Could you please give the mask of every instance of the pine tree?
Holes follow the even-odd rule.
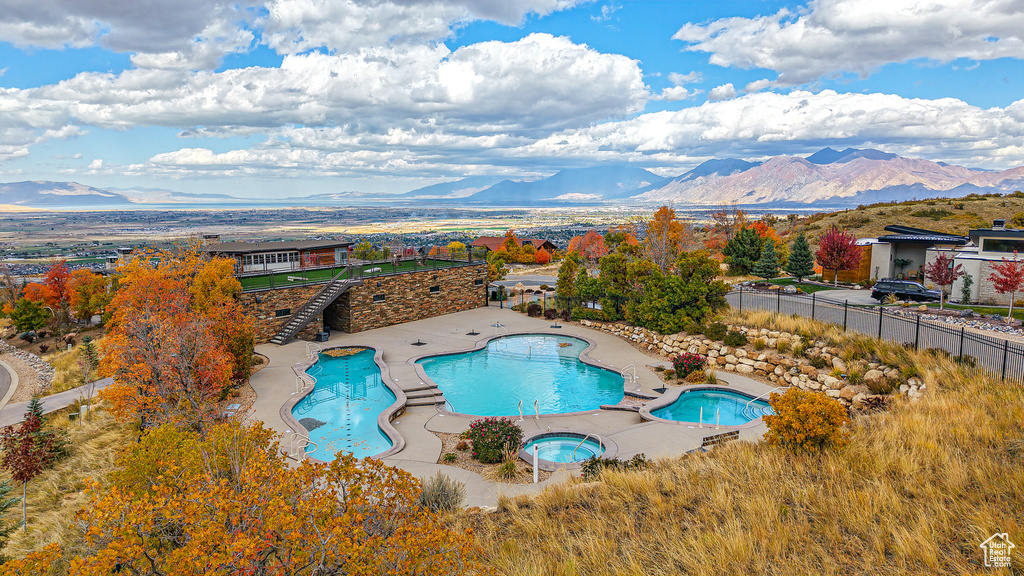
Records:
[[[760,258],[754,266],[752,271],[754,275],[764,278],[766,282],[777,275],[779,271],[779,264],[774,242],[770,241],[765,241],[762,250]]]
[[[760,257],[764,240],[759,236],[754,228],[743,227],[739,230],[726,245],[723,251],[732,274],[739,275],[748,274]]]
[[[814,259],[805,235],[802,231],[796,238],[793,243],[791,252],[785,268],[786,272],[797,278],[798,282],[801,282],[803,278],[812,276],[814,271]]]

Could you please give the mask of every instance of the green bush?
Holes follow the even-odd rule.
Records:
[[[814,368],[818,369],[822,369],[828,366],[828,362],[823,356],[819,355],[815,355],[810,358],[810,363]]]
[[[720,341],[725,337],[728,330],[724,324],[717,322],[709,324],[703,334],[710,339]]]
[[[502,461],[506,452],[518,450],[522,441],[522,431],[511,418],[501,417],[490,417],[474,421],[470,425],[468,435],[473,445],[473,457],[477,459],[482,463],[496,463]]]
[[[442,460],[444,462],[453,462],[457,461],[458,456],[454,453],[447,453],[443,455]]]
[[[690,322],[685,325],[684,331],[691,335],[703,334],[706,328],[702,324],[695,322]]]
[[[621,470],[625,471],[646,469],[650,464],[650,462],[643,453],[638,453],[628,460],[611,459],[601,458],[594,456],[582,463],[581,468],[582,476],[584,480],[594,480],[605,470]]]
[[[769,431],[764,437],[771,443],[784,446],[795,452],[809,452],[846,445],[848,434],[844,427],[848,420],[846,409],[825,395],[792,387],[784,394],[773,393],[770,397],[770,402],[775,414],[762,417]]]
[[[670,369],[668,370],[664,370],[663,375],[663,376],[666,381],[670,381],[675,379],[676,378],[676,374],[675,370]]]
[[[466,489],[464,484],[453,480],[439,472],[436,475],[424,481],[422,486],[422,490],[418,498],[419,505],[434,512],[455,510],[460,507],[465,497]]]
[[[737,331],[731,331],[726,334],[722,340],[726,346],[738,347],[745,346],[748,342],[746,335]]]

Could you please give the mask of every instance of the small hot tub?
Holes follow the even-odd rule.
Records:
[[[591,434],[568,430],[557,430],[553,431],[536,432],[525,437],[523,447],[519,452],[520,458],[533,465],[533,448],[537,445],[538,455],[538,467],[543,470],[553,471],[559,468],[578,468],[583,462],[593,457],[613,458],[617,452],[617,446],[613,441]]]

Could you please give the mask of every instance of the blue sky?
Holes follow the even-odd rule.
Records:
[[[0,12],[0,181],[71,180],[99,187],[142,187],[255,196],[349,191],[396,192],[475,174],[534,179],[564,168],[612,163],[635,164],[664,175],[677,175],[710,158],[764,159],[779,154],[807,155],[824,146],[877,148],[903,155],[990,169],[1007,169],[1024,163],[1024,3],[1017,0],[893,0],[588,2],[577,0],[348,0],[248,0],[227,4],[209,1],[12,0]]]

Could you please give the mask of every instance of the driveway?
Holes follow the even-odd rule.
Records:
[[[815,293],[816,299],[833,301],[839,303],[846,301],[851,305],[867,305],[872,306],[880,303],[871,297],[871,290],[824,290]]]

